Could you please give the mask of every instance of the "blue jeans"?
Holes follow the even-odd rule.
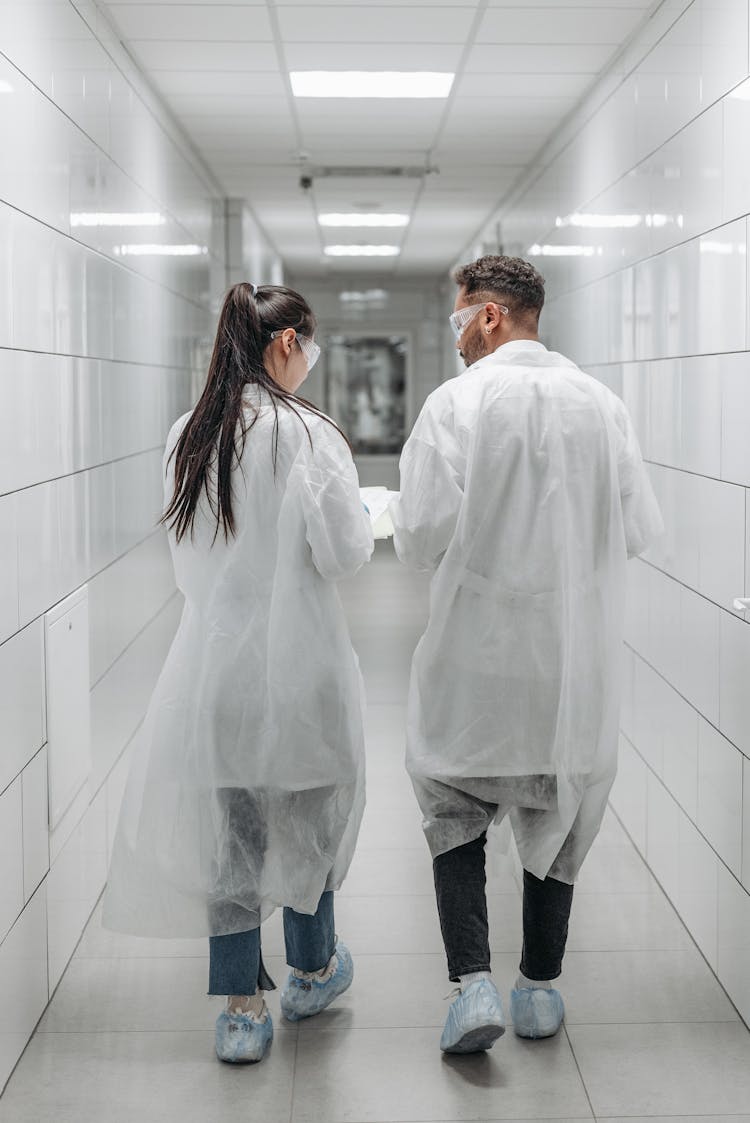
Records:
[[[248,931],[227,935],[209,937],[210,964],[209,971],[209,995],[253,995],[258,989],[273,990],[276,986],[264,967],[261,950],[261,931],[259,927]],[[283,918],[287,962],[290,967],[307,972],[312,972],[325,968],[334,953],[336,940],[334,922],[333,892],[327,891],[321,896],[316,913],[312,916],[301,914],[284,907]]]

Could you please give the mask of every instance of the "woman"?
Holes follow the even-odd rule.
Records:
[[[141,731],[118,824],[104,908],[104,925],[132,934],[165,936],[210,936],[209,993],[229,998],[216,1026],[216,1049],[222,1061],[260,1061],[274,1034],[262,991],[275,988],[261,960],[260,923],[278,906],[283,906],[287,960],[292,969],[281,995],[282,1012],[292,1020],[318,1013],[351,984],[351,956],[334,935],[333,894],[347,873],[365,803],[361,679],[334,581],[355,573],[373,552],[373,537],[348,443],[332,421],[295,393],[318,357],[313,313],[300,295],[285,287],[236,284],[223,304],[206,386],[196,408],[173,425],[165,450],[166,522],[178,586],[185,597],[184,612]]]

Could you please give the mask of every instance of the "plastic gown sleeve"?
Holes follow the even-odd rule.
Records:
[[[400,461],[400,495],[389,508],[394,527],[394,546],[400,561],[411,568],[431,571],[436,568],[453,538],[464,493],[465,459],[456,436],[452,416],[447,414],[441,417],[434,415],[432,401],[428,399],[404,447]]]
[[[623,519],[628,558],[632,558],[644,552],[656,537],[663,533],[664,527],[658,504],[648,477],[635,431],[625,407],[621,406],[615,416],[621,442],[618,451],[618,468]]]
[[[313,453],[307,469],[303,490],[303,503],[306,525],[306,535],[316,569],[326,580],[336,580],[353,575],[372,555],[374,544],[371,522],[360,498],[358,476],[349,448],[334,428],[326,423],[313,433]]]

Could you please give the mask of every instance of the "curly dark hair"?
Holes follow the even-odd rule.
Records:
[[[499,299],[508,306],[512,315],[523,317],[529,315],[538,320],[545,300],[544,278],[531,264],[520,258],[497,255],[486,255],[471,263],[460,266],[453,272],[453,279],[458,286],[464,288],[466,296],[479,296],[491,300]]]

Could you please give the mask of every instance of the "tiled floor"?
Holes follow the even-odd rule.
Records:
[[[405,692],[410,655],[426,611],[426,582],[400,571],[388,546],[379,549],[375,562],[343,590],[368,689],[369,803],[354,864],[337,904],[337,928],[355,953],[356,973],[354,988],[320,1018],[293,1027],[279,1020],[277,994],[270,997],[277,1033],[270,1056],[259,1066],[234,1068],[216,1062],[211,1033],[220,1000],[206,998],[207,951],[204,941],[135,940],[102,931],[97,910],[57,993],[0,1101],[1,1123],[151,1123],[205,1123],[236,1118],[268,1123],[356,1123],[551,1119],[577,1121],[661,1118],[750,1123],[750,1035],[613,815],[609,814],[577,888],[562,990],[567,1004],[566,1028],[554,1040],[523,1042],[509,1032],[488,1055],[448,1059],[438,1049],[448,984],[432,893],[431,868],[413,796],[402,766]],[[506,996],[518,964],[521,899],[509,864],[496,852],[490,862],[490,905],[495,976]],[[263,929],[269,967],[279,982],[285,973],[278,915]]]

